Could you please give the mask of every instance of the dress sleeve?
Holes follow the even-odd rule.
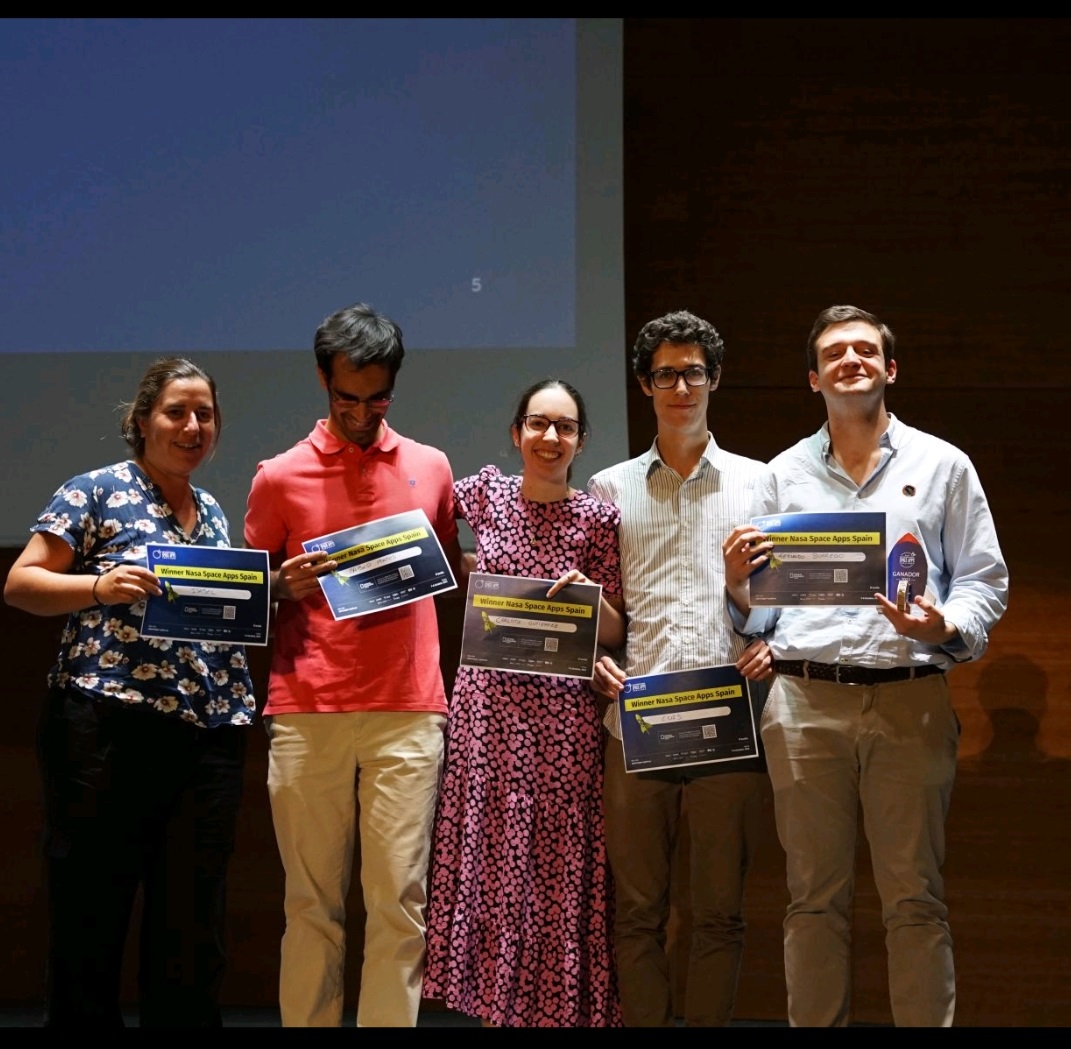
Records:
[[[478,473],[458,480],[454,483],[455,515],[466,522],[475,533],[485,515],[490,487],[501,474],[494,465],[486,465]]]
[[[620,596],[622,592],[618,530],[620,522],[620,510],[614,505],[607,503],[596,503],[593,518],[592,539],[589,545],[589,563],[584,569],[585,573],[595,582],[602,585],[608,596]]]

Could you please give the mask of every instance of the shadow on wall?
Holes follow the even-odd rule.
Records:
[[[961,763],[974,767],[1011,762],[1041,762],[1071,758],[1071,734],[1067,723],[1071,718],[1071,681],[1061,689],[1050,684],[1050,676],[1042,666],[1022,654],[1008,654],[982,663],[976,682],[977,701],[983,716],[972,727],[970,738],[961,750]]]

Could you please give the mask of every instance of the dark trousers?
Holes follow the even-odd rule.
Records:
[[[138,887],[142,887],[143,903],[138,971],[140,1025],[147,1027],[220,1026],[218,998],[226,962],[224,935],[226,868],[233,849],[247,730],[236,725],[206,730],[150,710],[109,706],[72,692],[54,691],[48,697],[38,740],[45,795],[45,852],[49,923],[46,1026],[83,1028],[124,1026],[119,1001],[123,952]]]

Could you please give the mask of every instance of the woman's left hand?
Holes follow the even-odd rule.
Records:
[[[604,588],[600,595],[597,643],[607,648],[615,649],[624,643],[625,621],[623,613],[624,603],[620,596],[608,596]],[[578,584],[597,585],[578,569],[572,569],[556,580],[547,593],[547,599],[551,598],[567,585],[574,583]]]

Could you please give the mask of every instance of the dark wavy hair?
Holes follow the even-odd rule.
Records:
[[[315,335],[314,350],[319,370],[328,381],[332,376],[332,358],[337,354],[343,354],[348,364],[355,370],[375,363],[388,368],[392,384],[401,366],[405,354],[400,326],[365,303],[356,303],[329,316],[322,322]]]
[[[215,381],[209,374],[189,359],[180,357],[158,358],[143,375],[133,399],[120,405],[119,409],[123,412],[120,422],[120,431],[123,438],[133,450],[136,458],[144,454],[145,441],[137,422],[148,419],[157,401],[169,384],[174,380],[198,379],[206,382],[211,391],[215,426],[213,449],[218,445],[223,423]]]

